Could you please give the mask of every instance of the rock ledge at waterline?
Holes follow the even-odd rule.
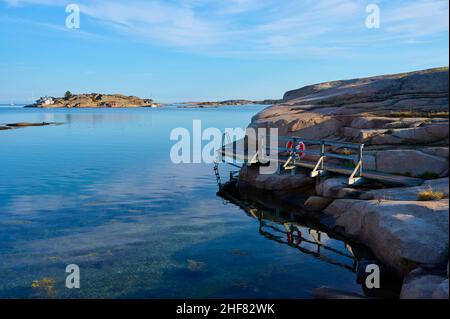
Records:
[[[424,184],[414,187],[394,187],[380,184],[349,187],[345,177],[327,176],[314,181],[308,177],[308,172],[299,170],[297,175],[267,176],[258,175],[257,169],[245,167],[241,170],[238,186],[277,191],[296,189],[311,196],[304,203],[306,210],[321,211],[335,221],[331,226],[344,235],[368,246],[381,262],[405,279],[401,298],[448,298],[449,204],[448,198],[449,190],[449,114],[448,67],[406,73],[366,78],[322,83],[287,92],[282,102],[266,109],[254,116],[249,127],[258,128],[278,127],[280,135],[299,136],[310,139],[322,139],[365,144],[364,169],[422,178]],[[331,152],[339,153],[346,150],[335,148]]]

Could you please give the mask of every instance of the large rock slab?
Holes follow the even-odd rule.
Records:
[[[283,101],[293,101],[302,102],[305,104],[317,103],[318,99],[322,104],[341,104],[356,103],[366,102],[369,98],[373,101],[384,100],[390,98],[399,93],[405,94],[416,94],[416,97],[429,98],[435,96],[440,96],[441,93],[448,92],[448,68],[434,69],[401,74],[387,75],[368,78],[329,82],[308,86],[300,89],[287,92],[284,96]],[[417,96],[420,92],[423,96]],[[414,105],[410,105],[410,110],[413,106]]]
[[[357,190],[348,186],[348,177],[334,177],[332,178],[327,178],[317,179],[316,184],[316,194],[323,197],[339,199],[337,198],[357,198],[361,195],[361,191]]]
[[[278,127],[282,133],[290,133],[310,138],[342,137],[339,127],[349,126],[362,129],[375,129],[382,128],[399,119],[389,119],[393,113],[403,112],[412,114],[417,113],[427,115],[433,112],[448,111],[448,68],[440,68],[402,74],[387,75],[367,78],[322,83],[287,92],[284,97],[283,102],[263,110],[253,118],[251,126],[256,127]]]
[[[325,209],[325,213],[335,218],[335,225],[337,230],[368,246],[374,252],[378,259],[401,275],[405,276],[413,269],[422,265],[437,267],[446,267],[448,260],[448,239],[449,235],[448,228],[449,215],[448,200],[433,202],[403,201],[389,201],[340,199],[335,201]]]
[[[396,150],[383,150],[376,153],[376,160],[377,170],[382,172],[398,174],[409,174],[413,176],[419,176],[426,173],[433,173],[440,176],[448,170],[449,163],[447,159],[425,153],[419,150],[409,149],[398,149]]]
[[[384,117],[356,117],[351,123],[351,127],[358,129],[367,129],[384,128],[391,123],[395,122],[396,120],[392,118]]]
[[[436,156],[444,158],[449,159],[449,147],[429,147],[421,149],[422,152]]]
[[[370,144],[376,145],[391,144],[427,144],[447,139],[449,136],[449,125],[448,121],[443,123],[439,123],[418,127],[395,129],[379,131],[380,134],[373,134],[363,139],[366,143],[370,141]]]
[[[333,200],[331,199],[319,196],[311,196],[305,201],[304,206],[308,209],[314,211],[321,211],[323,210],[331,204]]]

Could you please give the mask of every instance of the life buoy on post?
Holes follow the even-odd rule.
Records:
[[[306,146],[304,142],[300,142],[296,145],[295,149],[296,157],[297,155],[298,159],[303,159],[305,156]]]
[[[286,144],[286,148],[289,152],[291,154],[293,153],[294,143],[294,142],[290,140],[290,142],[289,140]]]

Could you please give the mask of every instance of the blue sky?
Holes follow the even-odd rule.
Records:
[[[235,98],[261,99],[266,98],[280,98],[285,91],[306,85],[325,81],[408,71],[448,65],[449,0],[386,0],[382,1],[346,0],[130,0],[71,0],[0,0],[0,103],[26,102],[43,95],[61,96],[67,90],[77,93],[122,93],[169,102],[173,101],[216,100]],[[79,5],[81,12],[81,29],[66,29],[65,22],[67,15],[65,8],[70,2]],[[380,7],[380,28],[367,29],[365,22],[368,15],[366,6],[373,3]]]

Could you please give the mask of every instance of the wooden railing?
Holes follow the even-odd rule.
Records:
[[[363,158],[364,144],[350,143],[323,140],[307,139],[297,136],[267,136],[259,139],[256,146],[256,153],[252,154],[241,154],[245,164],[250,165],[258,163],[264,164],[275,159],[266,156],[277,154],[278,174],[283,170],[290,170],[292,174],[296,174],[296,167],[304,167],[312,169],[310,176],[315,177],[324,175],[327,170],[325,163],[327,158],[346,160],[354,163],[353,169],[343,169],[339,170],[335,169],[332,171],[342,174],[349,175],[349,185],[353,185],[361,180],[363,175]],[[222,162],[223,157],[232,157],[236,160],[236,142],[230,144],[231,138],[224,133],[222,141],[222,146],[220,154]],[[351,154],[339,154],[328,151],[326,147],[332,147],[341,148],[349,150]],[[267,145],[267,139],[274,138],[277,142],[278,147],[272,148]],[[303,156],[314,156],[319,158],[314,163],[308,162],[302,159]],[[294,148],[279,147],[279,144],[292,142]],[[296,146],[300,143],[306,144],[306,150],[296,150]],[[286,160],[280,159],[280,154],[287,153],[288,155]],[[227,149],[227,145],[233,145],[232,154]],[[318,150],[308,150],[312,146],[318,146]]]

